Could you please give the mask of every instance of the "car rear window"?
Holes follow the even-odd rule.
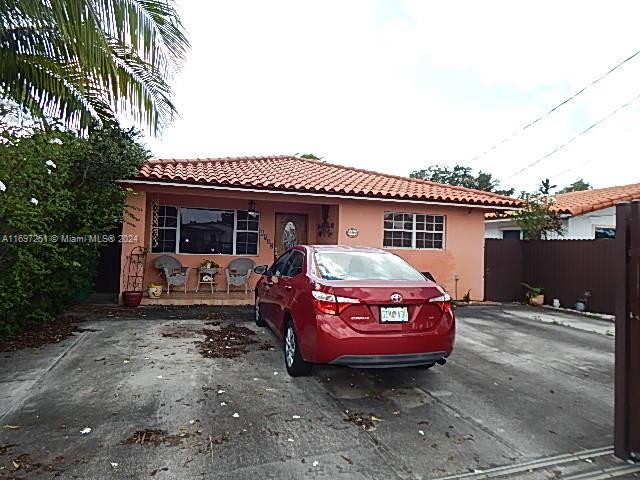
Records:
[[[417,271],[402,259],[394,254],[378,252],[349,252],[327,251],[325,252],[315,252],[315,260],[319,274],[323,279],[330,280],[392,280],[415,281],[424,281],[424,277]]]

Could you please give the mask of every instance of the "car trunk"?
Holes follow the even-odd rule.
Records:
[[[400,333],[421,332],[434,328],[442,318],[443,312],[437,304],[429,302],[429,299],[441,296],[443,292],[438,285],[431,281],[419,282],[393,281],[322,281],[325,285],[331,287],[336,296],[358,299],[360,303],[350,304],[343,307],[340,316],[350,327],[357,331],[365,333],[389,333],[396,332]],[[408,315],[407,321],[383,321],[382,309],[399,308],[406,308]],[[394,301],[391,297],[396,294],[401,295],[402,299]],[[388,313],[393,310],[386,310],[387,314],[385,318],[389,320]]]

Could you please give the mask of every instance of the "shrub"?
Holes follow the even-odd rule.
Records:
[[[133,175],[149,154],[138,142],[138,134],[132,130],[110,127],[91,130],[86,138],[80,138],[68,132],[38,128],[28,133],[5,129],[0,147],[0,252],[0,337],[11,335],[26,323],[50,319],[72,303],[79,293],[90,290],[100,245],[95,242],[64,242],[65,235],[75,238],[103,234],[122,222],[127,192],[117,181]]]

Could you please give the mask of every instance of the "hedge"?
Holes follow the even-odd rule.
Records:
[[[134,175],[149,154],[140,143],[138,132],[114,127],[91,129],[86,139],[65,131],[37,129],[26,134],[20,131],[4,132],[0,141],[0,337],[11,336],[28,323],[50,320],[75,301],[79,293],[89,291],[97,263],[100,244],[92,241],[74,242],[64,240],[102,234],[117,226],[123,219],[127,191],[117,181]]]

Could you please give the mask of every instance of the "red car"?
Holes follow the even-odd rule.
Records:
[[[270,327],[284,344],[285,365],[289,374],[295,376],[310,374],[312,364],[319,363],[360,367],[432,366],[436,363],[444,364],[453,349],[455,330],[455,320],[449,295],[433,281],[429,280],[398,256],[382,249],[333,245],[319,246],[295,246],[279,257],[271,267],[257,266],[254,271],[262,276],[256,287],[255,320],[257,325]]]

